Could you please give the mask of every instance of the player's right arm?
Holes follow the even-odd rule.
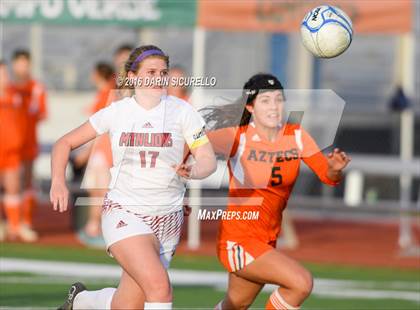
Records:
[[[116,116],[116,109],[113,104],[100,110],[91,116],[88,121],[83,124],[79,127],[71,131],[59,139],[54,145],[52,152],[51,166],[52,174],[52,179],[50,194],[50,199],[54,209],[63,212],[67,210],[69,193],[65,183],[65,171],[71,150],[75,149],[93,139],[98,135],[108,132],[111,128]]]
[[[71,151],[88,142],[95,138],[97,134],[95,130],[88,120],[87,122],[86,122],[77,128],[71,131],[59,139],[53,146],[51,157],[51,173],[52,171],[51,179],[50,200],[53,205],[54,210],[58,210],[59,212],[63,212],[67,210],[69,193],[65,181],[65,172],[69,157]]]

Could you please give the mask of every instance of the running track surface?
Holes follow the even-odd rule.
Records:
[[[403,255],[398,247],[398,222],[388,222],[384,223],[374,222],[355,222],[342,220],[297,218],[294,221],[300,244],[296,250],[283,250],[295,259],[306,262],[340,264],[367,266],[386,267],[420,268],[420,257]],[[72,231],[71,216],[69,212],[61,214],[53,211],[49,205],[40,205],[37,210],[35,217],[35,228],[41,233],[38,244],[82,247]],[[216,256],[217,221],[201,221],[201,245],[199,249],[194,251],[188,250],[186,243],[187,229],[185,224],[181,243],[176,253]],[[420,242],[420,226],[418,222],[413,224],[413,233],[416,240]]]

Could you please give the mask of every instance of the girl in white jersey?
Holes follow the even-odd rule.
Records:
[[[157,46],[144,46],[134,49],[125,66],[125,76],[121,82],[125,84],[125,79],[135,81],[134,96],[124,98],[97,112],[85,123],[59,139],[54,146],[52,154],[52,181],[50,197],[54,210],[67,211],[68,191],[65,183],[64,174],[70,151],[106,132],[110,136],[113,156],[112,179],[104,204],[102,218],[102,230],[108,251],[118,262],[123,270],[118,289],[108,287],[98,291],[89,291],[80,283],[73,284],[70,289],[67,300],[60,309],[172,309],[172,291],[167,272],[170,260],[178,243],[183,217],[182,209],[185,184],[182,177],[199,179],[210,175],[216,168],[216,162],[212,148],[205,134],[203,119],[189,104],[175,97],[166,96],[166,89],[155,82],[148,82],[167,75],[169,59]],[[184,146],[187,143],[196,163],[192,166],[183,165]]]

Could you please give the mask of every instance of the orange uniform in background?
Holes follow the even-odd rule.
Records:
[[[8,87],[3,95],[0,96],[0,170],[13,169],[17,169],[21,163],[22,159],[22,149],[24,141],[24,136],[25,114],[22,97],[21,96],[14,87]]]
[[[104,88],[98,92],[92,105],[89,110],[89,114],[91,115],[104,108],[110,104],[114,99],[113,90],[115,89],[115,85],[114,81],[111,81],[108,86]],[[101,136],[96,139],[92,151],[91,156],[95,156],[95,153],[98,152],[102,155],[105,160],[108,167],[112,167],[112,151],[110,141],[108,134],[106,134]]]
[[[38,81],[31,79],[23,83],[16,84],[14,86],[21,96],[23,100],[24,114],[24,138],[22,150],[22,161],[25,163],[32,163],[38,155],[39,151],[39,147],[37,131],[37,127],[39,122],[46,118],[47,114],[46,93],[45,87]],[[25,184],[24,187],[23,204],[22,213],[23,223],[28,227],[32,227],[33,215],[36,205],[36,194],[32,186],[30,181],[29,185]]]
[[[20,95],[13,87],[8,86],[0,96],[0,171],[5,171],[10,170],[18,172],[22,162],[22,149],[24,141],[24,126],[25,114],[22,97]],[[3,198],[4,210],[6,214],[8,223],[8,231],[16,235],[20,229],[21,217],[20,211],[21,207],[21,203],[20,196],[10,195],[6,193]]]
[[[40,83],[34,80],[30,80],[22,84],[16,85],[16,87],[23,99],[25,114],[24,147],[22,151],[22,156],[23,160],[32,161],[37,157],[39,151],[37,129],[38,122],[46,118],[47,114],[46,99],[46,91],[44,86]]]
[[[223,154],[227,157],[230,179],[228,205],[226,211],[230,211],[231,218],[222,218],[218,239],[218,256],[225,268],[230,272],[239,270],[267,251],[275,248],[277,238],[281,227],[282,213],[286,206],[299,172],[301,161],[310,167],[323,183],[334,185],[338,184],[327,178],[328,165],[327,160],[311,137],[297,125],[289,124],[280,129],[276,141],[272,142],[264,139],[258,132],[253,123],[247,126],[226,128],[207,133],[209,138],[216,153]],[[252,214],[257,214],[259,218],[249,218]]]
[[[115,83],[114,81],[110,81],[108,85],[101,90],[97,92],[95,99],[93,103],[89,109],[89,114],[93,114],[109,105],[114,99],[113,98],[112,90],[115,89]]]

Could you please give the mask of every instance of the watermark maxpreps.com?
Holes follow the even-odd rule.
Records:
[[[199,209],[198,214],[197,216],[198,220],[258,220],[259,218],[259,211],[232,211],[219,209],[215,210]]]

